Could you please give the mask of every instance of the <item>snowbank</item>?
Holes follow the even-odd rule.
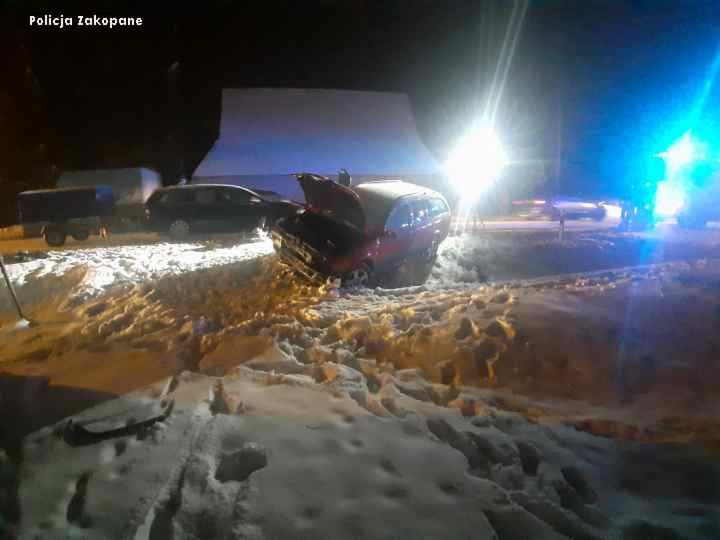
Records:
[[[30,304],[46,301],[61,292],[64,298],[74,298],[79,302],[98,296],[114,287],[144,283],[170,275],[180,275],[185,273],[253,259],[273,252],[272,244],[267,238],[255,238],[239,243],[220,243],[211,241],[179,243],[168,242],[149,245],[140,245],[101,247],[68,251],[48,251],[29,261],[7,265],[8,272],[23,303]],[[3,293],[0,297],[0,311],[11,309],[9,297]]]

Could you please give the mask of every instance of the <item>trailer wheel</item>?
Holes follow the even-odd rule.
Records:
[[[169,229],[169,233],[171,237],[177,240],[186,239],[190,232],[190,225],[186,221],[182,220],[175,220],[170,224]]]
[[[64,231],[58,228],[54,227],[49,227],[44,230],[43,235],[45,240],[48,245],[54,247],[58,247],[64,245],[66,240],[66,235]]]
[[[72,232],[72,238],[77,241],[85,241],[89,238],[90,234],[88,230],[77,230]]]

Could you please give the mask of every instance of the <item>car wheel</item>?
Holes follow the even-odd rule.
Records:
[[[345,287],[367,287],[369,284],[371,276],[371,271],[370,267],[367,263],[363,263],[357,268],[348,273],[342,280],[342,285]]]
[[[431,266],[434,265],[437,256],[438,246],[434,241],[423,253],[423,258],[422,262]]]
[[[190,230],[190,225],[186,221],[182,220],[175,220],[170,224],[169,229],[169,233],[171,237],[177,240],[184,239],[189,236]]]
[[[423,252],[417,261],[417,264],[412,267],[412,273],[410,281],[410,285],[421,285],[427,281],[431,273],[437,257],[437,246],[433,245]]]
[[[89,237],[90,233],[86,230],[79,230],[72,233],[72,238],[77,241],[86,241]]]
[[[64,245],[66,238],[66,234],[62,230],[55,228],[49,228],[45,230],[43,235],[45,240],[47,244],[54,247],[58,247]]]

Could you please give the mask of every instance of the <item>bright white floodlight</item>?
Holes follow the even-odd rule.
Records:
[[[488,127],[481,127],[475,129],[460,140],[446,161],[445,170],[455,189],[467,199],[475,199],[497,180],[508,161],[500,142],[494,131]]]

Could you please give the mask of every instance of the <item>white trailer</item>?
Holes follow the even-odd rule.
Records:
[[[144,220],[144,204],[153,192],[162,185],[160,173],[150,168],[138,167],[134,168],[102,169],[66,171],[58,178],[57,188],[96,187],[106,186],[112,189],[115,199],[115,217],[111,227],[122,229],[138,229]]]

